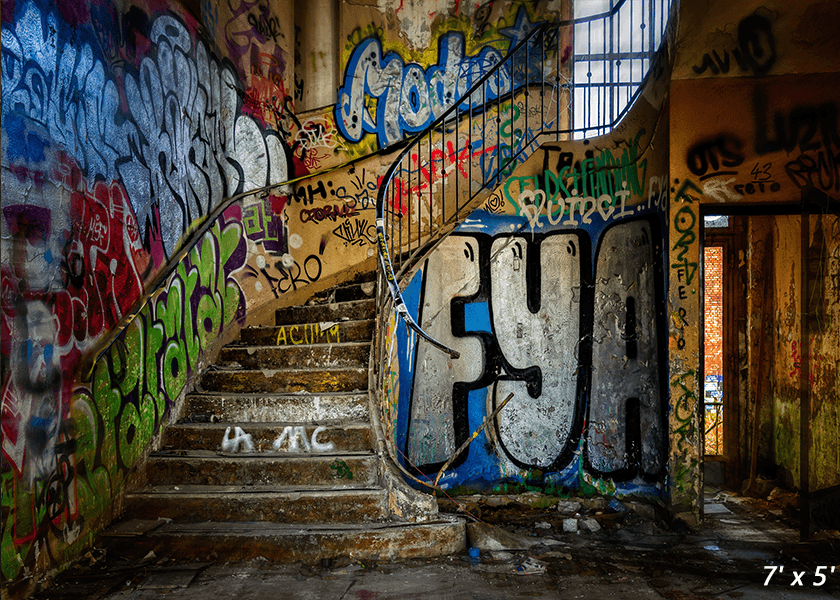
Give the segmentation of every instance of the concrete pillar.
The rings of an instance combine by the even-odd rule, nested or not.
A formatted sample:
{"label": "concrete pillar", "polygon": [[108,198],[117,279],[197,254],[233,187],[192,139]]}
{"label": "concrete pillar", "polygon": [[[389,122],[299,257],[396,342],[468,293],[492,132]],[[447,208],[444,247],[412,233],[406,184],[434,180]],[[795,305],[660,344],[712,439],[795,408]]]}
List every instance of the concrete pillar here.
{"label": "concrete pillar", "polygon": [[338,22],[338,4],[333,0],[295,0],[294,6],[296,38],[295,42],[294,97],[297,112],[303,112],[335,103],[335,98],[337,86],[338,38],[337,26]]}

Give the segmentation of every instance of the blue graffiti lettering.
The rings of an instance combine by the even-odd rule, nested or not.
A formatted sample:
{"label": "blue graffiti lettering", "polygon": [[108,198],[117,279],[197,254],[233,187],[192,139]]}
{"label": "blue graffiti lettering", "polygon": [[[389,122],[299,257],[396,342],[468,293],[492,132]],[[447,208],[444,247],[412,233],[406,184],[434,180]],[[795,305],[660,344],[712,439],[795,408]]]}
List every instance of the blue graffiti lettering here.
{"label": "blue graffiti lettering", "polygon": [[[417,132],[422,130],[454,103],[482,76],[503,60],[501,52],[491,47],[486,47],[473,56],[464,56],[464,39],[460,33],[449,33],[440,38],[439,62],[425,70],[418,64],[405,65],[397,53],[389,52],[383,56],[379,39],[369,38],[357,46],[348,62],[343,86],[338,90],[338,102],[336,108],[336,122],[342,134],[351,141],[358,142],[365,133],[376,133],[381,147],[401,140],[407,132]],[[498,77],[491,77],[480,92],[476,92],[461,102],[464,109],[481,109],[485,103],[498,97],[500,93],[510,90],[511,77],[507,68],[502,68]],[[377,99],[376,118],[372,117],[366,96]]]}

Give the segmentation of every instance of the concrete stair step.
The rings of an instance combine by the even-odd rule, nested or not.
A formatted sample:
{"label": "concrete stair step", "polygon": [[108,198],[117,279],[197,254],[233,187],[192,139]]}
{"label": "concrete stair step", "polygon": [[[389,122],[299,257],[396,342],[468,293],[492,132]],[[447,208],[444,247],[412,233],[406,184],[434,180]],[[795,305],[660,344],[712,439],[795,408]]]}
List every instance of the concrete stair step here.
{"label": "concrete stair step", "polygon": [[362,367],[368,365],[371,342],[349,342],[334,344],[314,344],[290,346],[227,346],[220,352],[219,363],[223,367],[230,363],[235,363],[246,369],[279,369],[293,365],[298,368],[307,369],[345,367]]}
{"label": "concrete stair step", "polygon": [[204,390],[209,391],[247,393],[289,393],[301,391],[306,392],[333,392],[342,391],[346,392],[366,390],[368,386],[368,373],[366,368],[340,367],[341,368],[309,369],[221,369],[206,371],[201,380],[201,385]]}
{"label": "concrete stair step", "polygon": [[375,298],[376,286],[375,276],[370,281],[360,282],[338,286],[314,296],[316,300],[322,300],[330,302],[343,302]]}
{"label": "concrete stair step", "polygon": [[[157,556],[175,556],[188,560],[212,561],[217,557],[226,561],[234,562],[263,557],[273,563],[292,563],[299,562],[314,564],[325,558],[349,557],[358,562],[388,561],[462,554],[466,548],[466,532],[463,520],[439,514],[435,519],[421,523],[350,523],[295,525],[273,522],[235,522],[149,523],[137,521],[140,525],[132,528],[139,531],[152,526],[151,531],[130,538],[130,543],[149,551],[153,550]],[[102,538],[115,544],[126,543],[125,536],[109,536],[107,531]],[[130,521],[120,525],[132,525]]]}
{"label": "concrete stair step", "polygon": [[[181,423],[169,426],[164,430],[163,444],[165,448],[172,448],[194,450],[223,450],[223,442],[226,432],[229,440],[235,439],[237,433],[235,426],[250,437],[256,452],[294,452],[296,448],[300,451],[323,452],[358,452],[371,451],[374,447],[369,423],[349,423],[345,421],[323,422],[316,423],[286,422],[257,422]],[[278,449],[273,446],[277,440],[282,440]]]}
{"label": "concrete stair step", "polygon": [[247,493],[240,491],[231,492],[223,486],[180,487],[176,491],[172,485],[150,486],[126,496],[126,510],[135,519],[171,519],[179,523],[192,523],[204,521],[272,521],[282,523],[333,523],[348,522],[369,523],[387,518],[387,491],[383,489],[355,489],[305,490],[272,489],[261,487]]}
{"label": "concrete stair step", "polygon": [[374,320],[370,318],[362,320],[334,320],[306,323],[299,323],[266,327],[252,327],[241,330],[240,339],[240,345],[270,345],[279,346],[324,343],[339,343],[359,341],[369,341],[373,338]]}
{"label": "concrete stair step", "polygon": [[188,394],[185,400],[185,412],[192,420],[205,421],[213,417],[223,422],[274,422],[278,421],[320,423],[326,421],[344,420],[362,422],[367,422],[370,418],[368,393],[354,393],[326,392],[315,394],[298,393],[294,394],[228,394],[194,393]]}
{"label": "concrete stair step", "polygon": [[377,480],[377,457],[370,452],[348,453],[324,453],[258,452],[227,454],[203,450],[156,451],[150,455],[147,462],[147,480],[157,485],[332,485],[339,487],[344,484],[363,485],[374,485]]}
{"label": "concrete stair step", "polygon": [[316,323],[334,321],[372,319],[375,315],[375,300],[369,299],[346,302],[340,302],[286,307],[279,309],[275,312],[275,325],[291,325],[305,323]]}

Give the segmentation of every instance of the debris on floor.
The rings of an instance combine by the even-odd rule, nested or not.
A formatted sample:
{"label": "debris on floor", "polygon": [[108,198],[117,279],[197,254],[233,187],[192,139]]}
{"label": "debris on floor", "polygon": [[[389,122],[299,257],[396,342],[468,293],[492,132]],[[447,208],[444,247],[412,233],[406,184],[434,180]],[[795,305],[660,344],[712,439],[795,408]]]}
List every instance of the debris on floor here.
{"label": "debris on floor", "polygon": [[[798,585],[808,587],[809,598],[836,597],[840,591],[840,532],[821,531],[806,542],[799,542],[798,522],[782,507],[784,502],[794,505],[789,492],[770,490],[766,498],[752,498],[706,486],[705,520],[690,528],[684,519],[673,519],[655,502],[626,498],[554,498],[534,493],[515,495],[473,495],[439,500],[440,510],[468,516],[466,545],[462,553],[439,558],[360,562],[348,556],[322,558],[309,564],[277,565],[264,558],[227,565],[222,557],[214,564],[181,561],[154,553],[139,553],[129,538],[157,525],[154,521],[129,523],[119,531],[122,537],[112,537],[110,547],[94,549],[35,599],[146,600],[164,594],[170,600],[216,597],[212,591],[234,577],[239,585],[260,586],[262,578],[287,582],[276,589],[301,589],[289,598],[373,598],[384,582],[427,582],[427,592],[412,592],[417,599],[439,598],[441,589],[465,588],[446,596],[458,600],[480,596],[493,600],[509,597],[509,588],[516,587],[516,596],[571,597],[585,593],[589,597],[613,597],[617,589],[625,598],[765,598]],[[305,596],[304,590],[325,590],[323,595]],[[824,574],[824,585],[814,587]]]}

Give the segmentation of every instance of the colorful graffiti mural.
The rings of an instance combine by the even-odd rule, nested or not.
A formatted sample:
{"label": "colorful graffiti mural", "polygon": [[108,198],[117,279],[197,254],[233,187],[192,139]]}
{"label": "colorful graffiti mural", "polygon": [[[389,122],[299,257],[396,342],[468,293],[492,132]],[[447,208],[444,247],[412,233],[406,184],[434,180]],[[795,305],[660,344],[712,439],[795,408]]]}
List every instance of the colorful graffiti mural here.
{"label": "colorful graffiti mural", "polygon": [[[17,175],[52,179],[61,161],[57,153],[64,153],[80,170],[87,181],[121,182],[129,199],[147,251],[170,255],[181,237],[226,196],[288,179],[287,151],[278,134],[262,129],[254,119],[241,113],[240,83],[231,65],[213,56],[180,19],[168,13],[147,19],[148,31],[129,31],[148,45],[143,56],[123,56],[118,71],[102,52],[92,24],[66,22],[57,8],[46,2],[27,1],[16,6],[14,22],[3,24],[3,117],[7,156]],[[122,16],[123,21],[107,24],[116,29],[129,28],[127,15]]]}
{"label": "colorful graffiti mural", "polygon": [[666,492],[668,383],[664,309],[667,197],[666,177],[648,173],[663,168],[663,157],[639,151],[649,136],[642,130],[628,142],[589,149],[585,145],[547,146],[504,180],[482,207],[431,253],[403,292],[406,304],[425,332],[462,355],[455,360],[424,342],[396,331],[388,385],[398,381],[388,407],[397,454],[416,472],[434,475],[504,398],[514,395],[492,424],[453,462],[441,480],[442,485],[490,488],[530,486],[549,491],[584,489],[663,496]]}
{"label": "colorful graffiti mural", "polygon": [[4,4],[2,19],[2,270],[2,390],[2,573],[11,590],[24,590],[44,575],[38,569],[63,567],[91,542],[96,530],[115,516],[113,505],[133,467],[167,419],[204,352],[224,329],[244,317],[247,302],[238,277],[247,272],[248,247],[282,252],[288,242],[282,214],[286,197],[271,197],[227,210],[180,264],[167,282],[97,363],[90,382],[81,381],[81,362],[135,305],[186,235],[227,196],[289,178],[288,149],[279,135],[248,114],[239,78],[229,61],[219,59],[197,35],[198,24],[183,10],[147,12],[136,5],[123,13],[110,5],[30,0]]}
{"label": "colorful graffiti mural", "polygon": [[662,249],[655,246],[658,219],[623,221],[602,232],[592,261],[592,241],[579,229],[527,235],[454,235],[431,256],[414,283],[421,327],[463,354],[455,361],[422,342],[417,346],[415,364],[401,365],[402,386],[414,386],[406,404],[410,411],[403,430],[405,459],[422,471],[433,474],[505,396],[513,392],[514,398],[497,418],[495,430],[481,435],[468,452],[457,459],[443,481],[450,485],[522,480],[522,472],[542,471],[542,485],[550,489],[579,488],[578,475],[584,471],[597,478],[610,478],[616,486],[640,475],[655,485],[647,493],[660,493],[654,483],[661,482],[666,459],[664,362],[662,358],[661,317],[656,308],[662,294]]}
{"label": "colorful graffiti mural", "polygon": [[[376,36],[363,39],[356,44],[346,64],[344,80],[338,91],[335,120],[341,134],[351,143],[358,143],[368,133],[376,134],[380,148],[401,140],[409,133],[421,131],[459,100],[470,87],[502,61],[504,54],[497,46],[510,50],[526,37],[535,26],[524,7],[520,7],[511,26],[497,28],[498,37],[474,49],[474,54],[468,54],[465,34],[461,31],[450,31],[439,36],[437,62],[425,66],[416,62],[406,62],[395,50],[384,52],[382,41]],[[477,92],[460,101],[463,110],[479,111],[502,94],[538,79],[542,72],[540,48],[533,47],[529,56],[522,56],[522,68],[513,73],[506,65]]]}
{"label": "colorful graffiti mural", "polygon": [[180,265],[159,294],[143,310],[96,365],[91,383],[85,384],[65,375],[77,372],[81,355],[73,330],[61,322],[59,293],[14,299],[8,275],[4,277],[4,328],[11,345],[3,351],[10,359],[10,375],[4,383],[2,397],[3,459],[11,468],[2,474],[4,514],[2,572],[11,584],[26,582],[25,572],[47,552],[51,563],[61,565],[92,540],[97,521],[106,517],[130,472],[166,419],[177,398],[182,393],[202,353],[225,327],[244,316],[245,300],[234,274],[245,266],[247,240],[241,219],[234,212],[216,223]]}

